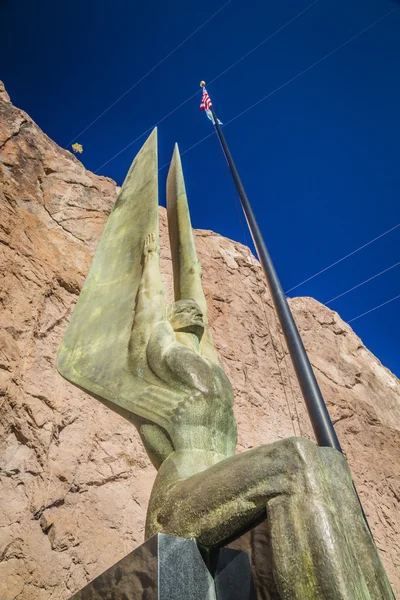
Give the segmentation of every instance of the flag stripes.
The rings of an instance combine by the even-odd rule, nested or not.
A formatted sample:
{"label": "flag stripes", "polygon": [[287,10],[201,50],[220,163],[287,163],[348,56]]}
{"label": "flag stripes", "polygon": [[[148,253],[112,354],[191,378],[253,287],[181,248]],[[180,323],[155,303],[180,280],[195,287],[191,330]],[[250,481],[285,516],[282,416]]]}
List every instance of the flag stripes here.
{"label": "flag stripes", "polygon": [[207,111],[211,109],[212,103],[208,93],[204,86],[203,89],[203,93],[201,102],[200,106],[200,110],[205,110]]}

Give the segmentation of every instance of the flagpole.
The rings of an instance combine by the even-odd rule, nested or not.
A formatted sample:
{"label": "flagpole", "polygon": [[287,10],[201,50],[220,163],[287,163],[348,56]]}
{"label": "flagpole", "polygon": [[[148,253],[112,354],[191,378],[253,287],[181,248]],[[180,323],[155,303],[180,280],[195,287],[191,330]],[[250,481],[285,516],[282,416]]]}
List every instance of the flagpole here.
{"label": "flagpole", "polygon": [[[303,396],[318,445],[335,449],[343,452],[314,373],[279,279],[242,183],[211,102],[209,108],[213,118],[214,126],[232,175],[255,247],[260,260],[285,338],[294,368]],[[373,536],[356,488],[353,483],[355,493],[359,502],[362,514],[373,541]],[[205,84],[203,81],[199,84],[204,88]],[[395,598],[392,588],[391,588],[393,599]]]}
{"label": "flagpole", "polygon": [[[246,193],[212,105],[210,103],[210,110],[213,117],[215,129],[231,172],[252,237],[257,253],[263,269],[277,314],[282,328],[289,352],[308,412],[318,445],[330,447],[343,452],[333,425],[299,332],[295,322],[282,287]],[[205,83],[201,82],[200,86],[204,87]]]}

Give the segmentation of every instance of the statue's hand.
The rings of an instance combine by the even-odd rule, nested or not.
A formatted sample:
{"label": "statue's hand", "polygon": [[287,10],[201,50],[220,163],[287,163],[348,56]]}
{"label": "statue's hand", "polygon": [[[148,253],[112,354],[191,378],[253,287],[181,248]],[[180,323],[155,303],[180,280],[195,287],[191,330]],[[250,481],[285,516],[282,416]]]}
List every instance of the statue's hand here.
{"label": "statue's hand", "polygon": [[151,253],[160,253],[160,247],[158,243],[158,241],[155,234],[151,233],[151,234],[147,235],[144,242],[144,256],[146,256]]}

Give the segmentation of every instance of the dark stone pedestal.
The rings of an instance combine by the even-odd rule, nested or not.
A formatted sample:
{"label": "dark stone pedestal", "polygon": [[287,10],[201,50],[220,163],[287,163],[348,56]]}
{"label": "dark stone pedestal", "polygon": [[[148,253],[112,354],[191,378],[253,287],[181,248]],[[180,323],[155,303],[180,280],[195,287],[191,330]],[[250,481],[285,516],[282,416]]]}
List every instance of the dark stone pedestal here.
{"label": "dark stone pedestal", "polygon": [[219,550],[219,554],[215,576],[216,600],[257,600],[257,597],[253,581],[253,577],[247,552],[236,550],[229,548],[223,548]]}
{"label": "dark stone pedestal", "polygon": [[110,568],[73,596],[70,600],[257,600],[247,553],[227,548],[220,549],[213,559],[212,569],[207,567],[198,547],[193,539],[185,539],[163,534],[158,534]]}

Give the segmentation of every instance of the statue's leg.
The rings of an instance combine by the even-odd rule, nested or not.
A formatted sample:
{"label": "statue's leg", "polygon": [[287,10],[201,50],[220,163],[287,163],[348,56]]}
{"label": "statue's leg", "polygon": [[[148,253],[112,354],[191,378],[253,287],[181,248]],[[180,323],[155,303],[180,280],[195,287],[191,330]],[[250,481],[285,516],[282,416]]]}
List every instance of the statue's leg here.
{"label": "statue's leg", "polygon": [[306,471],[298,477],[296,493],[279,495],[267,501],[267,507],[274,561],[274,575],[282,598],[338,600],[374,600],[393,599],[392,592],[373,540],[365,523],[346,460],[340,453],[329,448],[321,448],[299,441],[294,441],[294,451],[303,455]]}
{"label": "statue's leg", "polygon": [[221,542],[267,508],[274,560],[274,575],[282,600],[392,600],[391,591],[374,544],[363,519],[347,464],[343,456],[335,450],[318,447],[310,441],[297,438],[291,438],[267,446],[263,446],[226,459],[186,479],[184,473],[188,474],[205,459],[201,452],[175,453],[168,458],[160,469],[149,506],[147,536],[159,531],[187,537],[195,537],[205,545],[214,545]]}

